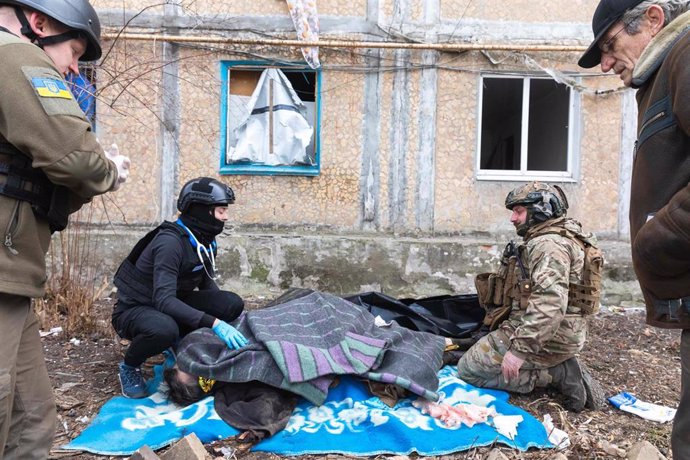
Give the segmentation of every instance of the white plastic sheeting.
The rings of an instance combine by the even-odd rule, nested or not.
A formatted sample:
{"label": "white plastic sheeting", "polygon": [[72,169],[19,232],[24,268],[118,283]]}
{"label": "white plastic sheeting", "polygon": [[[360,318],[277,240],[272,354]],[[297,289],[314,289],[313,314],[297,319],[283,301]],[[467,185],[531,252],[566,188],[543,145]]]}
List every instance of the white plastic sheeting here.
{"label": "white plastic sheeting", "polygon": [[228,140],[227,159],[228,163],[239,162],[250,162],[254,164],[273,165],[314,165],[315,163],[310,147],[313,135],[313,128],[308,121],[308,109],[295,92],[289,80],[281,70],[276,68],[268,68],[262,72],[260,79],[247,105],[244,117],[233,130]]}

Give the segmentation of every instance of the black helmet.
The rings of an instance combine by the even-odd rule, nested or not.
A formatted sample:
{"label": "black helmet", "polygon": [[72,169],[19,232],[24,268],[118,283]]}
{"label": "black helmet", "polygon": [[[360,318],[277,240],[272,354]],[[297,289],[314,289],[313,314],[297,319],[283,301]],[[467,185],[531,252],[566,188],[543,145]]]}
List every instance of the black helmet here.
{"label": "black helmet", "polygon": [[99,59],[102,53],[100,42],[100,22],[95,10],[88,0],[0,0],[0,4],[14,5],[16,7],[24,7],[41,12],[61,23],[71,30],[67,33],[45,38],[38,40],[35,34],[31,29],[22,11],[17,11],[17,16],[22,24],[22,34],[40,45],[55,43],[73,38],[82,37],[87,41],[87,47],[80,61],[91,61]]}
{"label": "black helmet", "polygon": [[565,194],[562,189],[558,186],[535,181],[518,187],[511,191],[507,196],[505,202],[506,208],[511,210],[518,205],[524,206],[527,210],[527,218],[525,224],[518,227],[517,231],[519,235],[523,236],[530,227],[536,224],[547,220],[565,216],[567,214],[568,202]]}
{"label": "black helmet", "polygon": [[193,203],[211,206],[217,206],[228,205],[234,203],[235,197],[232,189],[228,186],[214,179],[207,177],[200,177],[188,181],[182,188],[179,195],[177,203],[177,208],[181,213],[185,213]]}

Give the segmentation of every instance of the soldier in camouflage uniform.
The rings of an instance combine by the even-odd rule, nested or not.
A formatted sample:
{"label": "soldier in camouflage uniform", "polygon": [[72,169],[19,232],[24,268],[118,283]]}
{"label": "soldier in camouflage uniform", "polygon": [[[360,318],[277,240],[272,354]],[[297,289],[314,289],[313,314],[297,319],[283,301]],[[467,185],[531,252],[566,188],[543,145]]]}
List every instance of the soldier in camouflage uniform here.
{"label": "soldier in camouflage uniform", "polygon": [[[565,195],[559,187],[535,182],[517,188],[508,194],[505,205],[512,212],[511,221],[524,241],[518,246],[508,244],[500,272],[490,275],[489,292],[477,284],[482,304],[505,305],[505,318],[502,322],[494,321],[495,330],[483,337],[464,354],[458,363],[459,376],[472,385],[529,394],[535,387],[555,387],[566,396],[565,407],[578,412],[585,407],[596,408],[604,398],[600,388],[576,357],[584,345],[587,332],[586,314],[594,312],[599,301],[576,302],[571,291],[582,285],[585,251],[583,241],[595,246],[594,236],[583,234],[579,222],[565,217],[568,205]],[[486,317],[491,317],[493,312],[489,310]]]}

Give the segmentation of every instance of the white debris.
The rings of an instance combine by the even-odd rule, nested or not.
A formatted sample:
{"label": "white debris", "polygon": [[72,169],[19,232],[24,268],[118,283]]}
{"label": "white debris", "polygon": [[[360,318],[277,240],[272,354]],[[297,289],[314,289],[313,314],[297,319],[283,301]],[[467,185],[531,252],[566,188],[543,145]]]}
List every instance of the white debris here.
{"label": "white debris", "polygon": [[52,335],[57,335],[63,331],[62,327],[57,326],[59,327],[54,327],[52,328],[48,331],[39,331],[40,335],[40,337],[44,337]]}
{"label": "white debris", "polygon": [[545,428],[547,432],[549,441],[555,446],[557,450],[562,450],[568,448],[570,445],[570,441],[569,437],[567,433],[560,429],[555,427],[552,419],[550,414],[545,414],[542,423]]}
{"label": "white debris", "polygon": [[494,426],[498,432],[506,437],[511,440],[513,440],[517,434],[517,425],[523,421],[523,415],[499,415],[492,418]]}

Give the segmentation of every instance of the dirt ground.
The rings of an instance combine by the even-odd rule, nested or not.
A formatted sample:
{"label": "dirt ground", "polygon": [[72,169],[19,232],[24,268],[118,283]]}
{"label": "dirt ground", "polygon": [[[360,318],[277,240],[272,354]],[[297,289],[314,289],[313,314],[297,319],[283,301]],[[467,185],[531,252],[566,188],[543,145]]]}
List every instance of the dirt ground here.
{"label": "dirt ground", "polygon": [[[581,356],[593,374],[602,384],[608,397],[625,390],[645,401],[673,407],[677,404],[680,383],[679,332],[646,327],[641,309],[624,310],[616,307],[605,309],[591,319],[589,340]],[[99,459],[118,458],[62,451],[58,448],[77,436],[96,415],[101,406],[120,391],[117,376],[117,367],[126,344],[118,339],[109,327],[110,303],[104,302],[95,313],[104,319],[102,329],[84,336],[72,336],[64,333],[44,337],[44,349],[58,405],[59,426],[51,457],[55,459]],[[609,405],[601,411],[586,410],[579,414],[563,411],[558,395],[543,392],[525,396],[511,395],[511,402],[527,410],[541,420],[546,413],[551,414],[556,426],[570,434],[571,446],[562,452],[568,459],[592,459],[615,458],[637,441],[646,440],[656,446],[662,454],[669,458],[671,424],[658,424],[621,411]],[[220,447],[234,451],[234,458],[249,460],[294,458],[262,453],[245,452],[233,437],[206,447],[213,456],[221,456]],[[550,459],[556,453],[552,450],[533,450],[521,452],[497,444],[498,449],[509,459]],[[485,459],[491,450],[491,446],[434,458],[443,459]],[[296,458],[312,460],[334,460],[354,457],[332,455],[304,455]],[[371,458],[382,459],[388,456],[379,455]],[[257,300],[249,305],[256,307]]]}

